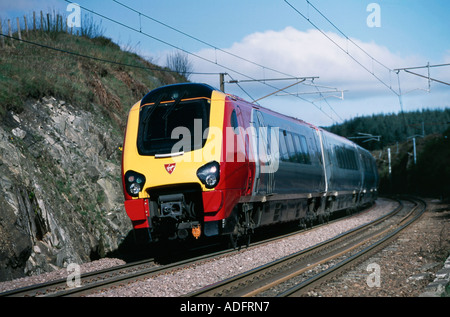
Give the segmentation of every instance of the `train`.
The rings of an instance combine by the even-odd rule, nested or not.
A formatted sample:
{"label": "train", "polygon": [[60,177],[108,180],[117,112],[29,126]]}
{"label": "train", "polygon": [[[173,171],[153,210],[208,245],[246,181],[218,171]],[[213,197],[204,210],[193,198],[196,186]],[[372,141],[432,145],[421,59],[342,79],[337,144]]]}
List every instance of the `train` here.
{"label": "train", "polygon": [[302,226],[318,221],[322,222],[338,211],[357,208],[374,203],[377,198],[378,174],[375,159],[368,151],[347,139],[296,118],[284,115],[200,83],[183,83],[164,86],[152,90],[133,106],[128,115],[122,153],[122,180],[125,210],[132,223],[134,230],[143,233],[149,242],[172,240],[198,239],[227,236],[234,242],[249,236],[254,232],[278,224],[297,222]]}

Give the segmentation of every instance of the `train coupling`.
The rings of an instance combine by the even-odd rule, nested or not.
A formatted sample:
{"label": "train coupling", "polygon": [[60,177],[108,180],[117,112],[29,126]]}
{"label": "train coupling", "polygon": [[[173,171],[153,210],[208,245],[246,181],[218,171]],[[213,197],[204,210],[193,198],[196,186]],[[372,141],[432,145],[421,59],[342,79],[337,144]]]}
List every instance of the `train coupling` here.
{"label": "train coupling", "polygon": [[192,211],[192,207],[187,204],[183,194],[170,194],[168,195],[163,195],[159,196],[158,200],[158,204],[160,208],[160,218],[171,218],[175,220],[176,232],[176,237],[181,239],[185,239],[189,234],[190,230],[194,238],[198,239],[201,234],[201,225],[199,221],[193,219]]}
{"label": "train coupling", "polygon": [[170,195],[166,195],[160,196],[158,200],[158,204],[160,205],[160,216],[163,217],[171,217],[176,219],[177,218],[181,217],[183,214],[183,208],[185,208],[184,194],[172,194]]}

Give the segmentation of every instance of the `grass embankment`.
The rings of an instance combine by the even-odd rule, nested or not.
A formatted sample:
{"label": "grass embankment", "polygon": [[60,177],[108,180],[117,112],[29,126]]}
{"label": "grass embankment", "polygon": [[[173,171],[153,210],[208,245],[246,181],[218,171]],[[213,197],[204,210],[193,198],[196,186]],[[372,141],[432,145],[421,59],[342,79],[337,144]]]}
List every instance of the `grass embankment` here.
{"label": "grass embankment", "polygon": [[[5,46],[0,49],[0,117],[4,116],[7,111],[21,112],[24,102],[30,99],[38,99],[48,95],[61,99],[85,110],[97,109],[96,105],[116,124],[122,125],[130,106],[143,97],[148,91],[162,85],[186,80],[177,74],[169,72],[143,59],[134,53],[122,50],[118,45],[102,35],[74,35],[63,31],[45,30],[45,25],[43,30],[29,31],[26,36],[22,30],[22,37],[25,41],[5,38]],[[18,38],[17,32],[12,36]],[[115,63],[106,62],[101,60],[112,61]],[[125,65],[133,65],[138,67],[131,67]]]}

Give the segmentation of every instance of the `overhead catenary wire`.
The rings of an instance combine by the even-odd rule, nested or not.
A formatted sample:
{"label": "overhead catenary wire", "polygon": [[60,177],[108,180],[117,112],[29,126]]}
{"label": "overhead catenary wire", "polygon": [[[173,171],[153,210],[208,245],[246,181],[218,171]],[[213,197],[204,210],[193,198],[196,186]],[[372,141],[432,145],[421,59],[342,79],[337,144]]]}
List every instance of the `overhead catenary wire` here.
{"label": "overhead catenary wire", "polygon": [[[320,92],[319,88],[316,86],[318,85],[314,85],[314,86],[320,95],[321,97],[325,102],[331,110],[332,111],[336,114],[336,116],[343,122],[344,120],[343,119],[334,109],[325,98],[326,97],[324,97],[322,92]],[[342,95],[343,97],[343,93],[342,91]]]}
{"label": "overhead catenary wire", "polygon": [[240,82],[236,80],[229,74],[225,74],[231,78],[231,81],[235,82],[240,89],[251,99],[253,103],[257,103],[253,97],[238,83]]}
{"label": "overhead catenary wire", "polygon": [[328,22],[341,34],[349,41],[358,48],[370,58],[384,68],[389,71],[392,71],[389,67],[385,65],[378,60],[372,56],[365,50],[356,43],[350,38],[338,27],[328,18],[319,10],[308,0],[305,1],[317,12]]}
{"label": "overhead catenary wire", "polygon": [[[203,60],[208,62],[215,63],[210,60],[197,54],[193,53],[173,44],[144,32],[140,29],[137,29],[128,25],[111,18],[106,16],[102,14],[87,8],[83,6],[79,5],[82,9],[109,21],[117,24],[123,27],[141,34],[161,43],[179,50]],[[218,65],[220,66],[234,72],[242,74],[232,69],[222,65]],[[75,3],[69,0],[64,0],[67,2],[72,4]],[[245,76],[244,74],[241,75]]]}
{"label": "overhead catenary wire", "polygon": [[274,94],[279,93],[277,92],[282,91],[295,85],[300,84],[300,83],[305,81],[306,79],[304,78],[302,79],[299,80],[299,81],[292,84],[288,86],[278,90],[278,91],[273,92],[254,101],[253,103],[255,103]]}
{"label": "overhead catenary wire", "polygon": [[[310,18],[306,16],[295,7],[288,1],[284,0],[294,11],[307,21],[316,29],[323,35],[328,39],[341,50],[346,54],[355,62],[359,65],[370,74],[374,77],[396,95],[398,96],[399,95],[391,86],[386,83],[378,76],[359,61],[353,56],[345,49],[334,40],[315,24]],[[374,60],[373,56],[371,60]],[[310,2],[307,0],[308,4]],[[320,15],[324,16],[323,14]]]}
{"label": "overhead catenary wire", "polygon": [[430,68],[439,67],[450,66],[450,63],[445,63],[447,64],[437,64],[433,65],[417,66],[413,67],[399,68],[393,70],[395,71],[406,70],[417,69]]}
{"label": "overhead catenary wire", "polygon": [[[198,38],[167,24],[145,14],[117,0],[112,0],[122,6],[140,15],[139,17],[143,16],[151,20],[172,30],[192,39],[210,47],[215,50],[215,55],[219,51],[252,64],[277,73],[290,77],[290,78],[271,79],[253,80],[255,79],[247,80],[232,80],[228,82],[230,83],[237,84],[240,89],[245,93],[252,99],[254,103],[268,96],[274,95],[276,93],[271,93],[264,97],[260,98],[256,101],[252,98],[248,92],[243,89],[239,82],[253,82],[258,81],[263,82],[267,81],[282,80],[290,79],[295,80],[299,80],[306,77],[302,77],[300,78],[260,64],[243,57],[220,48],[216,46]],[[338,116],[341,121],[343,120],[329,103],[325,101],[328,105],[331,110]],[[313,102],[300,98],[305,101],[309,102],[316,106],[321,112],[326,113]],[[277,90],[277,92],[282,91],[288,88],[297,84],[297,83],[284,88]],[[317,93],[323,98],[323,95],[316,86]],[[333,121],[335,120],[327,114],[326,115]],[[217,64],[217,54],[214,62]],[[309,78],[319,78],[317,77],[307,77]],[[304,82],[302,79],[299,83]]]}
{"label": "overhead catenary wire", "polygon": [[[189,51],[178,46],[156,37],[148,33],[144,32],[140,29],[137,29],[114,19],[80,5],[79,5],[82,9],[87,11],[104,19],[117,24],[123,27],[141,34],[159,42],[184,52],[195,57],[207,62],[214,64],[227,70],[233,72],[251,80],[256,80],[250,76],[232,68],[225,65],[221,64],[216,61],[209,60],[209,59]],[[330,115],[325,112],[313,102],[298,96],[296,97],[300,99],[313,105],[322,112],[329,118],[333,121],[335,121]],[[279,88],[275,86],[271,85],[266,82],[259,82],[275,90],[279,90]],[[74,3],[69,0],[64,0],[69,3]]]}
{"label": "overhead catenary wire", "polygon": [[404,71],[411,74],[427,79],[433,81],[443,84],[448,85],[450,86],[450,83],[449,83],[435,79],[428,76],[426,76],[413,72],[410,71],[406,69]]}
{"label": "overhead catenary wire", "polygon": [[[397,74],[402,70],[413,75],[427,79],[430,81],[433,81],[450,86],[450,83],[449,83],[439,80],[430,77],[430,68],[441,67],[450,66],[450,63],[445,63],[447,64],[442,64],[430,65],[410,67],[394,69],[397,73]],[[428,76],[423,75],[410,71],[412,70],[419,69],[423,69],[425,68],[429,69],[428,70]]]}
{"label": "overhead catenary wire", "polygon": [[[127,67],[143,69],[147,70],[164,72],[169,73],[180,73],[177,71],[169,70],[161,68],[154,68],[140,65],[136,65],[110,60],[105,59],[93,56],[67,50],[47,45],[29,40],[21,39],[15,37],[0,33],[0,37],[1,36],[24,43],[55,51],[66,54],[84,58],[106,63]],[[217,75],[220,73],[202,73],[190,72],[191,74],[208,75]]]}
{"label": "overhead catenary wire", "polygon": [[[93,60],[117,65],[122,66],[142,69],[156,71],[171,73],[179,73],[176,71],[168,70],[160,68],[153,68],[145,66],[135,65],[109,60],[75,52],[62,49],[40,43],[35,42],[10,36],[0,33],[1,36],[27,44],[36,46],[47,49],[66,54],[74,56]],[[234,81],[243,92],[256,104],[258,102],[239,84],[240,83],[228,74],[227,74],[231,79],[231,81]],[[191,74],[212,75],[217,75],[220,73],[206,73],[190,72]],[[333,120],[333,118],[327,115],[322,109],[318,108],[321,111],[331,119]]]}
{"label": "overhead catenary wire", "polygon": [[117,0],[111,0],[122,6],[138,14],[163,26],[192,39],[198,42],[208,46],[216,51],[219,51],[239,59],[252,64],[256,66],[264,68],[285,76],[292,77],[293,79],[297,79],[296,77],[281,71],[260,64],[238,55],[218,47],[205,41],[178,29],[154,18],[135,9]]}
{"label": "overhead catenary wire", "polygon": [[[80,8],[98,16],[109,21],[117,24],[123,27],[133,31],[137,32],[154,40],[162,43],[176,49],[184,52],[195,57],[205,61],[216,65],[245,77],[251,79],[255,79],[239,71],[233,69],[229,67],[210,60],[204,57],[177,46],[143,31],[135,28],[109,17],[80,5]],[[75,3],[69,0],[64,0],[69,3]],[[271,88],[276,88],[275,86]]]}

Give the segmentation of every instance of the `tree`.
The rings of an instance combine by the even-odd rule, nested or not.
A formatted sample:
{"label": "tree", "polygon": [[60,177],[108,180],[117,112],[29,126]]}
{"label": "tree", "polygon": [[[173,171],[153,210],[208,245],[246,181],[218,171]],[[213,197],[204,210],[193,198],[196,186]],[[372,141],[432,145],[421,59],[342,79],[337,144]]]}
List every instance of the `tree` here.
{"label": "tree", "polygon": [[192,73],[193,66],[192,65],[191,61],[190,61],[187,53],[181,51],[177,51],[172,53],[167,56],[166,65],[168,68],[176,72],[187,79],[189,79],[189,78]]}

